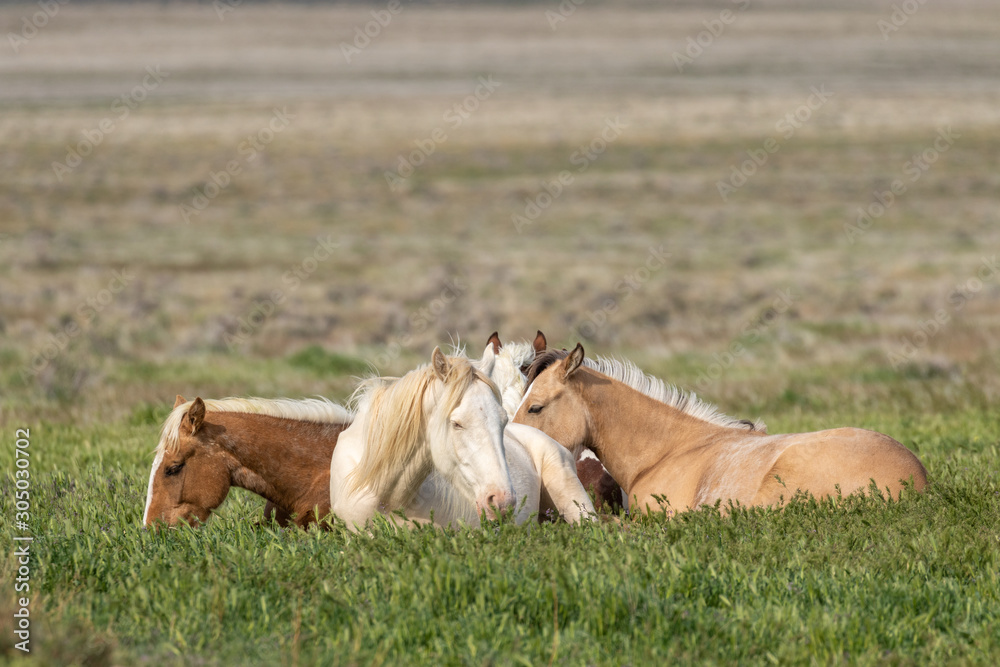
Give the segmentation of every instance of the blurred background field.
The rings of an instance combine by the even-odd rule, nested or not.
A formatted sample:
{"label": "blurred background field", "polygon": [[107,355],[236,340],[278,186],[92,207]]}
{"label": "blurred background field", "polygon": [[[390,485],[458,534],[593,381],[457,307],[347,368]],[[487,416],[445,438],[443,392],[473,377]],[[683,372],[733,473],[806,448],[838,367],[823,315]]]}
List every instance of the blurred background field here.
{"label": "blurred background field", "polygon": [[[953,392],[991,401],[997,393],[1000,275],[971,292],[967,283],[999,249],[1000,9],[989,3],[928,3],[884,40],[878,21],[890,19],[891,4],[857,4],[821,9],[790,3],[654,7],[619,2],[583,6],[550,28],[551,6],[404,6],[359,53],[342,53],[380,6],[242,5],[220,14],[212,4],[64,5],[30,41],[0,50],[0,318],[5,426],[40,414],[83,420],[121,416],[139,403],[166,404],[174,394],[343,394],[349,387],[340,376],[282,362],[313,345],[390,373],[401,372],[456,335],[478,347],[494,328],[505,338],[528,338],[539,327],[561,346],[582,338],[590,351],[623,354],[685,386],[740,413],[761,411],[778,396],[833,392],[842,400],[862,402],[907,393],[900,409],[950,407]],[[725,202],[717,186],[770,137],[781,146]],[[520,234],[513,221],[565,169],[575,180]],[[897,178],[909,189],[853,240],[845,230]],[[725,30],[679,71],[673,58],[727,9],[734,11]],[[904,167],[949,127],[957,138],[913,183]],[[110,118],[114,126],[76,167],[58,174],[54,166]],[[597,139],[610,118],[624,128],[579,174],[575,153]],[[241,169],[201,212],[182,213],[233,160]],[[422,145],[435,148],[394,193],[384,177]],[[291,117],[248,162],[245,140],[267,128],[277,107]],[[481,76],[499,83],[456,127],[454,107],[475,93]],[[0,7],[2,33],[17,32],[34,5]],[[949,320],[933,335],[920,339],[921,324],[943,309]],[[100,295],[122,269],[132,278],[104,304]],[[804,108],[808,116],[788,139],[779,123]],[[749,327],[757,332],[730,364],[725,354]],[[643,269],[652,246],[670,255],[653,271]],[[889,357],[916,335],[919,344],[903,363]],[[787,289],[791,306],[776,317],[766,309]],[[814,110],[805,108],[814,86],[832,94]],[[162,82],[139,94],[148,67],[161,72]],[[337,246],[324,261],[313,262],[319,238]],[[434,303],[455,279],[460,289],[452,304]],[[447,139],[428,144],[436,129]]]}
{"label": "blurred background field", "polygon": [[[810,631],[829,662],[849,648],[878,661],[881,646],[923,659],[983,660],[1000,642],[983,618],[996,598],[979,569],[996,549],[996,405],[1000,384],[1000,7],[994,2],[927,2],[895,27],[893,2],[852,2],[820,7],[801,2],[699,3],[587,2],[563,16],[557,3],[402,5],[385,27],[369,27],[386,4],[81,3],[65,3],[32,38],[12,42],[40,5],[0,4],[0,386],[0,427],[34,427],[52,550],[45,611],[73,657],[96,627],[132,661],[158,660],[210,642],[194,624],[200,602],[179,614],[176,634],[157,626],[189,592],[169,584],[138,606],[113,561],[87,565],[92,549],[124,550],[138,573],[150,548],[165,568],[188,537],[135,537],[157,428],[176,395],[348,396],[356,374],[405,372],[457,337],[477,352],[495,328],[504,340],[530,338],[540,327],[558,347],[582,340],[589,353],[622,355],[742,417],[765,419],[772,433],[852,424],[886,431],[922,456],[936,490],[905,516],[929,564],[922,583],[965,623],[898,636],[892,610],[869,638],[841,622],[863,599],[867,584],[829,595],[844,603],[832,617],[783,626],[751,647],[670,646],[672,659],[765,660],[765,651],[788,645],[787,660],[804,659],[788,636]],[[242,587],[228,612],[247,623],[212,621],[226,653],[241,656],[245,638],[263,632],[249,655],[261,660],[285,656],[291,634],[274,639],[257,626],[259,583]],[[767,530],[722,537],[710,557],[723,561],[746,539],[745,560],[756,568],[786,519],[770,516]],[[263,501],[234,493],[206,540],[219,540],[255,517]],[[872,568],[881,585],[905,588],[865,545],[852,537],[835,566]],[[378,661],[410,640],[373,633],[338,660]],[[579,619],[580,661],[614,661],[614,643]],[[710,550],[715,523],[705,533],[651,528],[658,538]],[[83,513],[107,542],[77,546],[79,527],[62,524],[62,511]],[[829,544],[792,545],[822,581]],[[542,633],[527,640],[526,661],[548,660],[552,638]],[[769,613],[786,618],[785,582],[777,582]],[[278,602],[276,633],[287,631],[297,612]],[[751,175],[723,198],[718,187],[742,167]],[[376,35],[357,53],[346,48],[367,25]],[[545,196],[565,170],[572,179],[547,206]],[[421,162],[392,189],[385,174]],[[706,629],[685,617],[672,619],[671,631]],[[656,596],[645,579],[629,579],[624,588]],[[74,638],[68,619],[97,618]],[[823,515],[831,532],[853,510]],[[746,163],[766,145],[779,147],[760,164]],[[907,188],[879,211],[895,179]],[[625,613],[614,637],[638,631]],[[266,533],[249,539],[280,545],[290,538]],[[987,611],[955,612],[966,597]],[[938,549],[934,540],[953,525],[956,533]],[[715,624],[732,613],[716,600]],[[923,511],[938,521],[917,529]],[[534,592],[535,575],[516,584]],[[759,595],[741,592],[751,611]],[[282,587],[270,600],[292,599]]]}

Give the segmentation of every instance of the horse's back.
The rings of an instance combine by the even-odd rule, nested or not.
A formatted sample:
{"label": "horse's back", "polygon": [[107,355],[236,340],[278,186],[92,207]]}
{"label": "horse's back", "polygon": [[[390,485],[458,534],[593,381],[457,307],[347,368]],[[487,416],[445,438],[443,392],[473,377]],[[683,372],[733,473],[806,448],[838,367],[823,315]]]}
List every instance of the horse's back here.
{"label": "horse's back", "polygon": [[757,505],[776,505],[791,498],[798,490],[806,491],[817,497],[844,495],[866,491],[874,480],[878,488],[897,498],[906,483],[919,492],[926,486],[926,470],[917,457],[899,442],[881,433],[859,428],[839,428],[829,430],[784,436],[786,445],[774,464],[768,471],[752,504]]}

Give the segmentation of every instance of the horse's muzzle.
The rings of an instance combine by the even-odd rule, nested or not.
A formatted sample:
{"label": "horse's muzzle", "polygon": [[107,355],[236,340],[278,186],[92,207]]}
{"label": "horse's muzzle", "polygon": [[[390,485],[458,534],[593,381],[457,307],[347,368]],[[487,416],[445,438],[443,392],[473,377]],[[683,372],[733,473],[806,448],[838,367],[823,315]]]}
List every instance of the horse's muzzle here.
{"label": "horse's muzzle", "polygon": [[491,520],[495,520],[514,507],[514,497],[512,493],[496,489],[481,494],[477,499],[477,512],[481,514],[485,513],[487,519]]}

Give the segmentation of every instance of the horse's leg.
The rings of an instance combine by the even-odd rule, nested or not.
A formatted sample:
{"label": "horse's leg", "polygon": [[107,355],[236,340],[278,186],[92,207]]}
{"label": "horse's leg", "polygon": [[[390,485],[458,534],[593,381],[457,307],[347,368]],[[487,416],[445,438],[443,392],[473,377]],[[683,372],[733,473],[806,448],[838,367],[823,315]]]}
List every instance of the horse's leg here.
{"label": "horse's leg", "polygon": [[287,527],[291,521],[291,514],[283,508],[268,500],[264,510],[264,518],[265,522],[275,521],[282,527]]}
{"label": "horse's leg", "polygon": [[577,475],[575,459],[569,451],[557,442],[539,430],[519,424],[509,424],[507,428],[512,436],[524,446],[539,474],[541,486],[540,511],[549,500],[555,508],[567,521],[574,522],[584,519],[592,519],[595,514],[594,506],[589,495],[582,485]]}
{"label": "horse's leg", "polygon": [[523,524],[531,515],[539,513],[540,503],[541,481],[533,459],[517,439],[509,436],[505,430],[504,440],[506,461],[515,496],[515,511],[514,520],[517,525]]}

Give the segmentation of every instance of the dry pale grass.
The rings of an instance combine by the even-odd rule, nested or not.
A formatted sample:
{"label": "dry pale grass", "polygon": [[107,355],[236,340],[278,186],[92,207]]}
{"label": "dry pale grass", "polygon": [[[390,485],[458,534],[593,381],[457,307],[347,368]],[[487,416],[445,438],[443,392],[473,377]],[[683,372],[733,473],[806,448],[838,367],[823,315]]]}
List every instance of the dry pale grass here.
{"label": "dry pale grass", "polygon": [[[1000,332],[1000,275],[969,283],[1000,248],[998,208],[1000,9],[990,4],[927,5],[884,41],[876,23],[890,7],[813,10],[785,4],[760,5],[741,15],[682,73],[672,59],[722,8],[582,8],[552,31],[541,7],[458,9],[408,7],[348,64],[338,46],[370,18],[368,7],[241,6],[220,21],[210,5],[68,5],[17,55],[0,49],[0,329],[8,384],[32,398],[68,396],[87,413],[85,396],[115,397],[122,386],[137,386],[131,400],[167,401],[177,378],[135,382],[124,369],[201,357],[225,366],[282,356],[312,343],[367,358],[384,370],[400,370],[455,333],[476,342],[498,327],[504,336],[524,337],[540,326],[561,344],[583,337],[595,351],[620,351],[692,385],[716,363],[723,371],[701,388],[713,397],[744,406],[784,387],[780,378],[816,367],[850,369],[827,385],[842,395],[881,396],[880,389],[857,382],[858,368],[886,368],[887,377],[957,375],[995,392]],[[51,167],[112,112],[111,104],[142,81],[147,64],[170,75],[61,181]],[[863,234],[850,240],[844,229],[896,179],[909,178],[906,162],[933,146],[938,129],[949,126],[960,136]],[[212,387],[290,393],[324,388],[267,365],[260,385],[238,370]],[[770,137],[782,147],[724,202],[717,185]],[[447,136],[396,192],[389,190],[384,175],[441,127]],[[520,234],[511,221],[565,169],[574,181]],[[241,141],[265,127],[277,106],[295,117],[251,163],[240,151]],[[189,224],[180,212],[233,159],[242,170]],[[617,117],[625,128],[581,174],[572,156]],[[455,128],[444,116],[490,75],[502,84]],[[834,93],[787,139],[776,125],[807,102],[813,85]],[[127,270],[127,284],[96,312],[85,305],[111,285],[114,270]],[[0,33],[12,30],[32,5],[0,8]],[[46,351],[75,325],[81,329],[57,355]],[[922,342],[919,333],[935,315],[945,322]],[[783,293],[791,305],[777,316],[768,310]],[[725,364],[734,341],[748,348]],[[328,256],[317,245],[317,237],[337,246]],[[908,341],[920,343],[895,366]]]}

